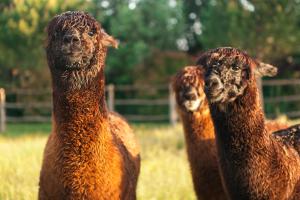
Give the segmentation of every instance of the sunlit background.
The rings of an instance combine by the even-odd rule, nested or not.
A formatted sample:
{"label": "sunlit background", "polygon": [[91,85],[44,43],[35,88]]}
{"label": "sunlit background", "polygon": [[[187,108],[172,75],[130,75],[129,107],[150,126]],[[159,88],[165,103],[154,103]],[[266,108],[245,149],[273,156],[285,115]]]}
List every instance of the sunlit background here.
{"label": "sunlit background", "polygon": [[57,14],[70,10],[84,10],[93,15],[102,25],[106,32],[118,39],[120,43],[119,48],[109,50],[105,71],[106,75],[108,103],[109,109],[119,111],[131,122],[142,146],[142,169],[138,187],[138,199],[195,199],[188,166],[180,123],[175,124],[178,119],[175,114],[174,102],[168,85],[173,75],[185,65],[193,65],[200,53],[208,49],[223,46],[233,46],[247,51],[250,55],[279,68],[279,74],[275,78],[261,81],[264,100],[264,109],[269,119],[283,116],[296,121],[300,116],[300,0],[133,0],[0,0],[0,88],[4,88],[6,97],[5,105],[1,109],[5,111],[5,131],[0,134],[0,199],[35,199],[37,194],[37,184],[43,150],[47,136],[50,132],[51,102],[51,83],[44,50],[45,28],[50,19]]}

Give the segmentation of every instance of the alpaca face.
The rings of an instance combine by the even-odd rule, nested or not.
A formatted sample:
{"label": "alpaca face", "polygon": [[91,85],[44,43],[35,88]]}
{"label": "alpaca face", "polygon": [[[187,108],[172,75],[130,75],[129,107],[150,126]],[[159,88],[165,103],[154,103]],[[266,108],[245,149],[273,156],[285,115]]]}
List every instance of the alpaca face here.
{"label": "alpaca face", "polygon": [[83,69],[91,64],[92,58],[96,59],[96,50],[100,47],[98,42],[100,38],[101,34],[100,24],[94,19],[87,14],[82,12],[67,12],[55,17],[49,24],[48,29],[48,42],[47,47],[48,53],[51,53],[56,61],[55,67],[61,70],[78,70]]}
{"label": "alpaca face", "polygon": [[194,66],[190,66],[186,67],[178,73],[174,80],[173,85],[175,92],[177,104],[180,109],[191,112],[197,111],[205,99],[205,95],[203,90],[204,82],[201,77],[202,73],[201,69]]}
{"label": "alpaca face", "polygon": [[255,76],[254,74],[263,76],[264,75],[272,76],[276,74],[277,70],[276,68],[270,65],[258,62],[251,58],[245,53],[237,49],[228,47],[226,48],[219,48],[206,53],[199,58],[198,64],[203,66],[205,70],[205,92],[210,103],[214,103],[218,104],[225,103],[229,103],[235,101],[239,96],[243,95],[245,89],[252,80],[253,82]]}
{"label": "alpaca face", "polygon": [[55,76],[59,76],[72,84],[77,88],[85,84],[96,75],[104,64],[107,46],[111,45],[115,46],[117,43],[111,36],[107,35],[96,20],[86,13],[77,11],[72,12],[66,12],[53,18],[49,24],[47,30],[48,35],[46,48],[48,60],[51,71],[55,73]]}

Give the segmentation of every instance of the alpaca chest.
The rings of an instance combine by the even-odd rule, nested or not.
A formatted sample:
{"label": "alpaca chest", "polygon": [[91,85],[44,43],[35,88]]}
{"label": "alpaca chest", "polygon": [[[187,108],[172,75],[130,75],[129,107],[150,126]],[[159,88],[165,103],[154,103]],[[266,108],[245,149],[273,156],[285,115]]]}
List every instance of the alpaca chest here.
{"label": "alpaca chest", "polygon": [[[110,197],[107,199],[116,199],[112,197],[121,194],[120,188],[122,181],[122,173],[124,164],[119,151],[113,144],[113,142],[106,137],[103,137],[91,142],[91,138],[87,144],[82,140],[74,140],[70,143],[63,143],[60,149],[62,150],[59,154],[59,159],[57,160],[57,164],[62,183],[65,189],[70,196],[82,196],[83,199],[97,199],[105,197]],[[95,198],[91,197],[95,196]]]}

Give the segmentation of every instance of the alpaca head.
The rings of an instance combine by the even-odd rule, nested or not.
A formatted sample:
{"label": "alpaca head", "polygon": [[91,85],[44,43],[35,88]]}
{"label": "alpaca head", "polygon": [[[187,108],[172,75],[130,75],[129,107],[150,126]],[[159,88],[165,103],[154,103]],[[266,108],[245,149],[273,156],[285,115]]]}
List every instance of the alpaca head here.
{"label": "alpaca head", "polygon": [[228,47],[224,47],[211,50],[201,55],[198,61],[198,65],[202,66],[205,70],[205,92],[210,103],[221,104],[226,104],[235,101],[239,96],[243,95],[245,90],[249,84],[253,84],[255,81],[255,76],[274,76],[277,72],[277,68],[271,65],[260,62],[258,62],[247,55],[246,53],[234,48]]}
{"label": "alpaca head", "polygon": [[47,28],[47,40],[46,49],[50,70],[56,76],[67,81],[75,88],[79,88],[90,81],[104,66],[106,50],[109,45],[117,47],[117,42],[102,29],[100,24],[92,17],[86,13],[78,11],[69,11],[54,17],[50,22]]}
{"label": "alpaca head", "polygon": [[201,69],[195,66],[186,66],[188,67],[184,67],[181,71],[179,71],[173,81],[173,88],[175,92],[177,104],[180,110],[191,112],[197,111],[202,104],[205,100],[205,95],[203,90],[204,84],[204,82],[202,78],[203,73]]}

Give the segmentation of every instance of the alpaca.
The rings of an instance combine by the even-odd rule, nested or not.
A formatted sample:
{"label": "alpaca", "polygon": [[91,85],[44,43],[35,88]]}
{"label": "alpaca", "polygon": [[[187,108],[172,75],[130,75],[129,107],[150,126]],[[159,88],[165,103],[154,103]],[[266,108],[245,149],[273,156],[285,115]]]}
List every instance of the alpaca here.
{"label": "alpaca", "polygon": [[203,90],[204,85],[203,74],[203,70],[195,66],[187,66],[180,70],[176,75],[172,82],[173,89],[175,92],[178,113],[183,123],[184,134],[187,148],[188,159],[190,164],[194,188],[197,198],[207,200],[220,200],[227,199],[224,190],[223,190],[221,178],[219,174],[215,140],[214,129],[206,97]]}
{"label": "alpaca", "polygon": [[[222,184],[221,178],[219,173],[215,140],[215,136],[213,124],[210,114],[208,103],[204,91],[203,69],[196,66],[186,66],[178,72],[172,81],[173,91],[174,89],[177,105],[177,109],[183,125],[184,132],[187,149],[187,153],[191,169],[195,193],[199,199],[227,199]],[[287,128],[287,124],[278,122],[274,120],[266,122],[266,127],[268,131],[277,130]]]}
{"label": "alpaca", "polygon": [[68,199],[72,200],[79,199],[95,200],[102,199],[106,200],[119,199],[131,200],[136,198],[136,187],[140,166],[139,149],[132,132],[126,121],[116,114],[108,111],[105,102],[104,64],[108,45],[116,46],[117,42],[103,30],[98,22],[87,13],[76,11],[64,13],[53,18],[47,28],[47,43],[46,50],[48,65],[51,73],[53,92],[53,129],[48,139],[45,149],[39,184],[39,199]]}
{"label": "alpaca", "polygon": [[277,73],[277,69],[273,66],[256,61],[240,50],[228,47],[224,47],[211,50],[201,55],[198,61],[198,66],[205,69],[205,93],[207,97],[215,129],[217,150],[223,183],[230,198],[239,200],[248,199],[258,200],[263,199],[281,200],[288,199],[300,199],[300,162],[299,151],[295,148],[295,144],[299,144],[299,139],[300,130],[294,127],[271,134],[266,131],[264,120],[264,115],[261,107],[255,79],[255,75],[266,76],[272,76]]}

